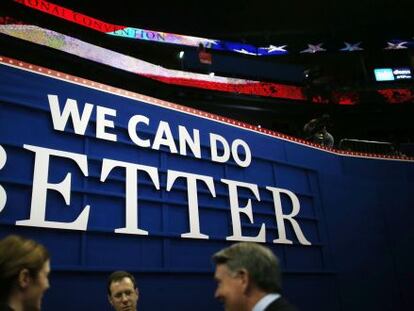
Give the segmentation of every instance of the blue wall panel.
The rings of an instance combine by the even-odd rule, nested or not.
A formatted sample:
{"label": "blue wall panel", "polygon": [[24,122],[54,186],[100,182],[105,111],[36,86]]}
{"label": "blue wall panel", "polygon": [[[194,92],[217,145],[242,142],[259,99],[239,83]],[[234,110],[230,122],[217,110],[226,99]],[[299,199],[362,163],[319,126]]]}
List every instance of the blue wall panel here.
{"label": "blue wall panel", "polygon": [[[411,266],[414,258],[413,162],[407,161],[347,157],[211,119],[165,107],[152,99],[139,100],[86,86],[5,64],[0,64],[0,146],[7,155],[6,163],[0,170],[0,184],[7,195],[7,203],[0,207],[0,237],[13,232],[34,238],[46,244],[52,255],[52,286],[44,300],[44,310],[110,310],[105,293],[106,276],[113,270],[126,269],[136,274],[141,291],[139,306],[144,310],[164,310],[173,308],[179,310],[220,310],[222,306],[213,299],[214,290],[212,254],[231,243],[225,238],[232,235],[234,221],[231,216],[228,187],[221,179],[258,185],[259,201],[250,189],[239,187],[237,202],[242,207],[251,202],[254,221],[240,213],[241,229],[243,236],[257,236],[262,225],[266,226],[266,243],[280,258],[284,275],[284,286],[287,297],[302,310],[386,310],[413,309],[413,303],[409,298],[413,290],[414,276]],[[84,176],[78,165],[70,158],[52,156],[49,165],[48,183],[59,183],[71,172],[70,205],[66,205],[61,194],[51,189],[47,190],[45,220],[66,223],[74,221],[86,206],[90,205],[86,231],[20,226],[17,222],[30,218],[33,203],[39,200],[39,191],[35,192],[35,152],[28,149],[40,147],[80,154],[87,157],[88,177]],[[160,122],[166,121],[179,148],[179,125],[183,126],[191,133],[194,128],[200,132],[201,158],[197,158],[188,150],[187,155],[173,154],[166,145],[157,150],[135,145],[128,132],[128,122],[135,115],[148,116],[149,126],[140,124],[140,137],[153,142]],[[101,181],[103,161],[114,160],[153,167],[159,180],[158,190],[147,173],[139,172],[137,184],[138,228],[148,231],[148,235],[121,234],[113,231],[126,225],[126,174],[124,168],[115,168]],[[279,235],[273,196],[267,186],[290,190],[300,203],[300,212],[294,217],[310,245],[301,244],[291,224],[285,220],[286,236],[293,244],[272,243]],[[81,112],[87,102],[95,106],[84,136],[76,133],[70,121],[62,132],[54,129],[47,94],[57,95],[62,110],[67,98],[76,100]],[[182,234],[190,231],[187,185],[183,178],[177,178],[170,191],[166,190],[171,170],[208,176],[213,179],[215,198],[204,182],[197,181],[200,232],[210,239],[182,238]],[[219,134],[230,143],[240,138],[250,147],[252,159],[249,167],[241,167],[233,159],[220,163],[211,160],[209,133]],[[116,117],[106,117],[114,122],[115,128],[107,127],[106,131],[117,135],[117,142],[96,138],[96,105],[116,110]],[[292,198],[282,193],[281,204],[284,215],[289,214],[293,207]],[[82,299],[67,299],[68,295]]]}

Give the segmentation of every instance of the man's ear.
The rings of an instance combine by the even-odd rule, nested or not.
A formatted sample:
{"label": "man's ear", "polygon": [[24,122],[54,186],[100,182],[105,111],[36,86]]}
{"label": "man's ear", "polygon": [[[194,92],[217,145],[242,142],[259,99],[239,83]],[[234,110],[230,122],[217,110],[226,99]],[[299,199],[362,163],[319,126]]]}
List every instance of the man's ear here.
{"label": "man's ear", "polygon": [[245,291],[249,288],[251,284],[250,283],[250,277],[249,272],[245,269],[240,269],[238,272],[238,276],[240,279],[242,285]]}
{"label": "man's ear", "polygon": [[18,286],[23,289],[27,288],[32,280],[32,278],[27,268],[21,269],[18,275]]}
{"label": "man's ear", "polygon": [[140,289],[136,288],[135,289],[137,296],[137,301],[139,298],[139,290]]}

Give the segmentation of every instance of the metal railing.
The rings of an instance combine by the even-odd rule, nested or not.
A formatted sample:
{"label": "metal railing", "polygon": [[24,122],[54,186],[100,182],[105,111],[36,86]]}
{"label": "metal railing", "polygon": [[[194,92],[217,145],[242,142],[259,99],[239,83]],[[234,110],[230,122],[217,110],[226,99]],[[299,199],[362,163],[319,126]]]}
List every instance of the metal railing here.
{"label": "metal railing", "polygon": [[339,143],[338,148],[342,150],[353,151],[368,153],[380,154],[393,155],[398,155],[399,152],[394,144],[390,142],[376,141],[353,139],[344,138],[346,139],[341,139]]}

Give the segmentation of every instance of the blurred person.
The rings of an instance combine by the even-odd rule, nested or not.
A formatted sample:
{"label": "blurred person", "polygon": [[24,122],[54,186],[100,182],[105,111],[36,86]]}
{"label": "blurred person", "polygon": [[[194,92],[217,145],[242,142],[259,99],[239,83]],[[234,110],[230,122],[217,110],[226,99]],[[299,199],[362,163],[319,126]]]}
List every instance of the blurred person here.
{"label": "blurred person", "polygon": [[216,265],[216,268],[214,277],[217,283],[217,288],[215,292],[215,298],[223,302],[226,311],[295,311],[296,309],[283,298],[281,294],[281,274],[279,262],[277,258],[269,248],[255,243],[243,242],[237,243],[218,252],[213,255],[213,260]]}
{"label": "blurred person", "polygon": [[41,310],[41,306],[43,294],[49,287],[49,283],[48,276],[50,272],[50,259],[47,249],[42,245],[33,240],[28,239],[15,235],[10,235],[0,240],[0,311],[24,311]]}
{"label": "blurred person", "polygon": [[305,139],[312,142],[328,147],[332,148],[334,144],[334,137],[327,130],[328,125],[330,122],[330,116],[327,114],[323,114],[320,118],[316,118],[311,120],[305,124],[303,130],[305,134]]}
{"label": "blurred person", "polygon": [[128,272],[124,271],[114,271],[108,278],[107,285],[107,289],[108,299],[110,303],[116,311],[137,311],[137,304],[139,297],[139,293],[134,276]]}

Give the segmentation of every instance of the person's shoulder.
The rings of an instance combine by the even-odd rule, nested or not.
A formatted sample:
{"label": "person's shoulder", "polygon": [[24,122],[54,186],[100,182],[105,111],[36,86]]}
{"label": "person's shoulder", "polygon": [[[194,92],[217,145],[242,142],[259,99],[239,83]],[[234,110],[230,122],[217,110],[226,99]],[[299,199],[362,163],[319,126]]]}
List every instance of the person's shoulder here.
{"label": "person's shoulder", "polygon": [[285,299],[282,297],[281,297],[270,304],[265,310],[266,311],[299,311]]}

